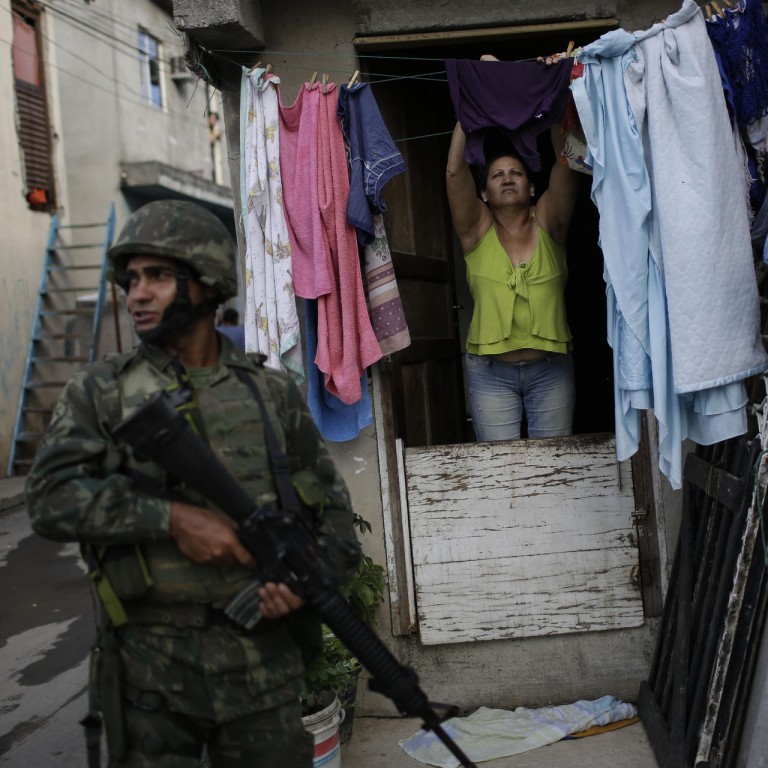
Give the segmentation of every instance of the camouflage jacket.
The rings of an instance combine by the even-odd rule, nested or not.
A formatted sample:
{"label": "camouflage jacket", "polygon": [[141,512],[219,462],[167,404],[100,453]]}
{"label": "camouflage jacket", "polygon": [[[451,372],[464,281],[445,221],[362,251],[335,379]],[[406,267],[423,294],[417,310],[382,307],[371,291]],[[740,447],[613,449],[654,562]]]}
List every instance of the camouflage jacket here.
{"label": "camouflage jacket", "polygon": [[[170,501],[136,481],[136,474],[147,477],[159,488],[175,485],[160,467],[135,457],[130,447],[115,440],[111,430],[151,394],[177,382],[171,356],[156,346],[143,344],[130,353],[112,356],[85,369],[68,383],[54,411],[52,421],[40,445],[27,482],[27,504],[34,531],[47,538],[111,548],[117,545],[140,545],[155,583],[139,600],[207,602],[221,608],[251,577],[241,566],[223,569],[195,564],[184,557],[169,537]],[[288,376],[263,367],[254,356],[247,356],[222,337],[220,362],[204,383],[194,390],[207,441],[218,457],[256,502],[276,498],[263,433],[261,412],[249,389],[233,372],[238,366],[266,383],[268,413],[283,448],[291,460],[294,480],[305,516],[335,564],[341,581],[349,577],[359,561],[359,546],[352,527],[352,510],[345,483],[336,469],[295,383]],[[198,506],[213,506],[181,484],[173,487]]]}

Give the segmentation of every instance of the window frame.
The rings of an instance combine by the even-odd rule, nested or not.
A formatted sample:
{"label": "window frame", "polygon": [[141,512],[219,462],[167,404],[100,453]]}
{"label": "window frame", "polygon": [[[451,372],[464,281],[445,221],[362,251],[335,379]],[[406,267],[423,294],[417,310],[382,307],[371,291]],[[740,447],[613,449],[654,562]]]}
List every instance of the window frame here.
{"label": "window frame", "polygon": [[139,55],[140,71],[140,93],[142,101],[147,104],[161,110],[165,110],[165,92],[163,86],[162,47],[162,42],[143,27],[138,27],[138,43],[137,47]]}

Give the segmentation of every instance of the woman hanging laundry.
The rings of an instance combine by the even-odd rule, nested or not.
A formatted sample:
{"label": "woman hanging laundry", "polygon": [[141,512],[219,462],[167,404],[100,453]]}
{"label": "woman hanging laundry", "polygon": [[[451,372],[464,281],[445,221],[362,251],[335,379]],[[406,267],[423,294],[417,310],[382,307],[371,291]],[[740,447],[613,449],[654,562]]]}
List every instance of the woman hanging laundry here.
{"label": "woman hanging laundry", "polygon": [[[568,59],[551,66],[532,62],[498,62],[493,56],[483,56],[481,62],[446,61],[452,98],[458,118],[448,156],[446,183],[453,224],[464,254],[474,309],[466,344],[467,375],[472,422],[478,441],[518,439],[525,415],[529,438],[571,435],[574,406],[574,378],[571,354],[572,338],[565,315],[564,292],[567,276],[565,241],[575,202],[578,183],[574,172],[556,160],[546,190],[534,205],[535,191],[529,168],[540,166],[535,137],[551,127],[556,159],[563,144],[559,126],[567,102],[571,63]],[[504,128],[505,140],[493,147],[487,136],[484,146],[477,137],[494,125]],[[480,175],[480,198],[467,159],[484,161]],[[507,100],[496,98],[500,88]],[[462,126],[470,130],[469,141]]]}

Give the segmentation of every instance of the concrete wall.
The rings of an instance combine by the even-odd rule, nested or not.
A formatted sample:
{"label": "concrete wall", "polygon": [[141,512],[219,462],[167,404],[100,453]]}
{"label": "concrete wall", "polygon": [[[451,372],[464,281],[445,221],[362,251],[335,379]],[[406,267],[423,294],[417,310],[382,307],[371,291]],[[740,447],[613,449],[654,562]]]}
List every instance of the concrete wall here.
{"label": "concrete wall", "polygon": [[[149,0],[126,3],[117,0],[103,0],[92,5],[66,5],[69,18],[55,17],[59,49],[64,154],[71,201],[65,215],[71,223],[104,220],[109,202],[117,204],[118,229],[130,210],[120,194],[120,163],[157,161],[211,180],[213,169],[206,112],[207,92],[205,84],[194,79],[172,80],[168,64],[169,58],[182,55],[181,39],[171,26],[171,16]],[[139,26],[160,41],[160,50],[164,107],[160,109],[142,101],[139,57],[137,49]],[[229,186],[228,169],[224,163],[225,175],[220,183]],[[211,108],[219,112],[219,97],[215,96]]]}
{"label": "concrete wall", "polygon": [[613,0],[582,2],[575,0],[552,0],[540,3],[532,3],[528,0],[511,0],[505,3],[490,4],[480,0],[457,1],[429,0],[413,3],[408,0],[354,0],[353,4],[357,17],[360,35],[369,35],[417,31],[437,31],[547,22],[579,21],[604,18],[618,18],[622,26],[629,30],[642,28],[678,9],[682,3],[674,0]]}
{"label": "concrete wall", "polygon": [[[5,477],[18,400],[22,382],[39,287],[44,250],[51,218],[48,213],[31,211],[25,199],[24,173],[16,125],[15,96],[11,45],[2,44],[0,48],[0,104],[5,105],[0,111],[0,232],[3,238],[0,253],[0,477]],[[49,99],[49,109],[54,127],[59,126],[56,90],[55,47],[43,39],[47,64],[45,68]],[[9,43],[13,37],[11,14],[0,11],[0,39]],[[53,32],[44,13],[40,23],[43,33],[51,39]],[[61,157],[59,141],[53,141],[54,160]],[[58,183],[57,197],[66,199],[66,186]],[[56,167],[56,176],[61,180],[62,169],[59,163]]]}

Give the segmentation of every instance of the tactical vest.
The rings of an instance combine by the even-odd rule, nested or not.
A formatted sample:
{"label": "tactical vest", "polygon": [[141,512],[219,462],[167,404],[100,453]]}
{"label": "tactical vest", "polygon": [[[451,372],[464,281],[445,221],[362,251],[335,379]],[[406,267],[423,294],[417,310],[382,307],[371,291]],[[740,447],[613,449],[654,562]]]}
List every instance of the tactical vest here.
{"label": "tactical vest", "polygon": [[[215,608],[224,607],[253,577],[252,572],[242,566],[222,568],[194,563],[183,555],[172,539],[145,542],[138,546],[109,547],[101,552],[103,571],[117,599],[122,602],[175,603],[207,604]],[[265,440],[261,410],[252,393],[231,369],[221,364],[209,384],[195,391],[196,408],[193,413],[199,430],[219,459],[256,503],[275,500],[276,496]],[[142,406],[147,396],[160,390],[177,386],[179,382],[160,371],[144,358],[135,356],[114,380],[119,392],[119,420],[130,415]],[[153,462],[140,460],[126,445],[125,461],[121,471],[134,478],[143,491],[159,497],[183,499],[200,506],[212,509],[212,504],[191,489],[177,483]],[[282,450],[286,449],[285,434],[263,374],[249,372],[259,389]],[[113,598],[102,599],[114,625],[125,621],[125,612],[107,604]]]}

